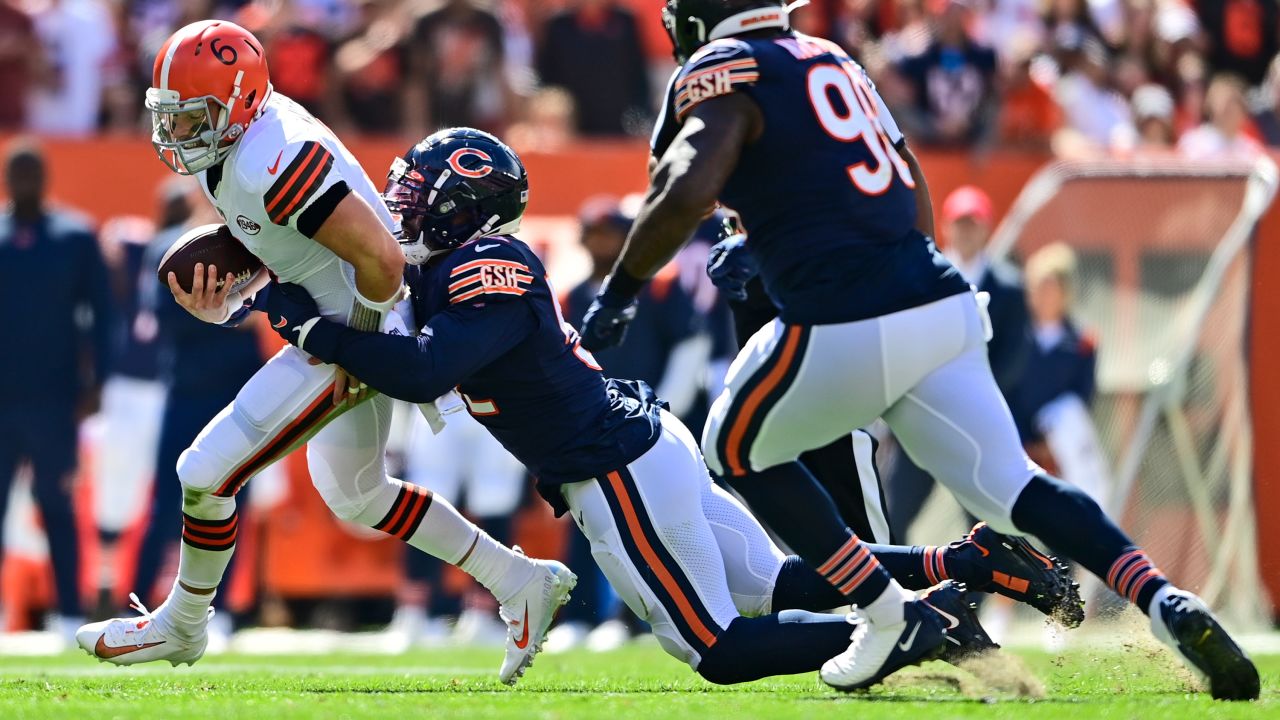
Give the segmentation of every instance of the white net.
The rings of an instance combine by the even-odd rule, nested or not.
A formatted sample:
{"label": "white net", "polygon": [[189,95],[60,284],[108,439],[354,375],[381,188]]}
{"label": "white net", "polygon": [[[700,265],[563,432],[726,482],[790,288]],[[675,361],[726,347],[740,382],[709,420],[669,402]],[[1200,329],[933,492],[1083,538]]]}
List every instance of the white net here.
{"label": "white net", "polygon": [[1276,190],[1276,167],[1265,158],[1256,164],[1206,167],[1177,164],[1079,163],[1053,165],[1034,177],[992,239],[993,254],[1023,259],[1049,242],[1065,242],[1079,257],[1075,317],[1098,337],[1097,394],[1092,413],[1111,475],[1103,502],[1173,581],[1199,593],[1237,626],[1262,626],[1271,611],[1259,578],[1252,494],[1252,439],[1246,347],[1250,297],[1249,239]]}

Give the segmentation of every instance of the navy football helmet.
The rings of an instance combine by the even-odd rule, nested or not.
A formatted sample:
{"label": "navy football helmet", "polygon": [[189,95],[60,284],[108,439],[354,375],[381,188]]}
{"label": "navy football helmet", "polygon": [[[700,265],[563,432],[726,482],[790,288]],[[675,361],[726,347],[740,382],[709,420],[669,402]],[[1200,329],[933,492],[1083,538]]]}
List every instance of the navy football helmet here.
{"label": "navy football helmet", "polygon": [[401,225],[400,243],[407,262],[420,265],[434,256],[481,237],[510,234],[517,231],[528,201],[528,178],[524,166],[514,151],[491,134],[471,128],[451,128],[432,134],[411,148],[404,156],[393,161],[382,200]]}
{"label": "navy football helmet", "polygon": [[664,25],[671,39],[677,63],[683,65],[697,49],[714,40],[760,29],[775,28],[789,29],[788,7],[784,0],[666,0],[662,13]]}

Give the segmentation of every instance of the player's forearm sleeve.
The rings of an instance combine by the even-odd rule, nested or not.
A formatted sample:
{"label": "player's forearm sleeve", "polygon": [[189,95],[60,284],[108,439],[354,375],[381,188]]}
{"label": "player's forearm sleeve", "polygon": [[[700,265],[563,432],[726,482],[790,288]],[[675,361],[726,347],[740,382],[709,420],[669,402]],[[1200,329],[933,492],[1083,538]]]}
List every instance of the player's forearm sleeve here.
{"label": "player's forearm sleeve", "polygon": [[309,331],[304,350],[322,361],[338,365],[371,387],[388,396],[414,403],[430,402],[457,386],[476,370],[490,363],[523,339],[535,325],[532,313],[525,302],[493,303],[485,308],[442,313],[433,317],[422,337],[412,337],[360,331],[323,319]]}

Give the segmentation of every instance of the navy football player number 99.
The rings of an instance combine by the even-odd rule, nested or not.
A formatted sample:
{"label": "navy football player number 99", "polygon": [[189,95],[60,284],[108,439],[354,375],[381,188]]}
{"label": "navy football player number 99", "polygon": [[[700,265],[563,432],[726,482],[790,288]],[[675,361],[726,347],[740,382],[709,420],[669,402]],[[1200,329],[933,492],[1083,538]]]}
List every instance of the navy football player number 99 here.
{"label": "navy football player number 99", "polygon": [[[851,165],[846,169],[854,185],[866,195],[879,196],[889,189],[896,171],[908,187],[914,188],[915,184],[906,164],[888,137],[879,119],[878,105],[860,70],[856,68],[831,64],[819,64],[810,69],[808,76],[808,88],[811,102],[816,115],[826,132],[834,139],[850,143],[862,140],[875,161],[874,168],[864,161]],[[837,93],[848,112],[841,112],[832,101],[831,91]]]}

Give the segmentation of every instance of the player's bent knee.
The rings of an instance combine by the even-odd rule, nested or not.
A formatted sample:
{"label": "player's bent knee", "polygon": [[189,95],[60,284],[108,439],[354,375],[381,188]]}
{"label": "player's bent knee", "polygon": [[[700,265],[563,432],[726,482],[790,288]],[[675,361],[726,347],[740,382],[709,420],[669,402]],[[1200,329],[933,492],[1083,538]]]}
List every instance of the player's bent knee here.
{"label": "player's bent knee", "polygon": [[182,452],[177,462],[176,469],[179,480],[183,487],[184,495],[188,493],[205,494],[214,492],[226,475],[226,468],[206,451],[201,449],[197,444]]}

